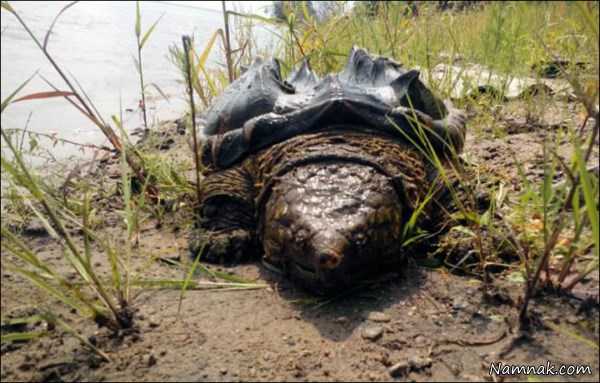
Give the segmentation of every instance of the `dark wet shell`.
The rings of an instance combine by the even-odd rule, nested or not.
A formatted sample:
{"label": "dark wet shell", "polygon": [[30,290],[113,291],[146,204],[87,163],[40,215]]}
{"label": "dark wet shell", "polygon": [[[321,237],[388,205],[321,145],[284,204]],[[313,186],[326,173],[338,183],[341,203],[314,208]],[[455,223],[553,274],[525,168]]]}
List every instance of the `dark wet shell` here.
{"label": "dark wet shell", "polygon": [[407,134],[417,137],[414,122],[418,121],[423,126],[435,149],[441,152],[446,150],[445,146],[453,146],[460,152],[464,138],[464,121],[454,109],[450,109],[429,90],[419,79],[419,71],[406,71],[399,63],[388,58],[370,56],[365,50],[353,48],[343,72],[319,79],[306,62],[285,81],[281,79],[278,62],[274,60],[266,61],[257,60],[243,76],[230,85],[207,112],[205,134],[209,136],[202,156],[204,164],[227,168],[250,154],[295,136],[325,130],[334,125],[347,125],[358,131],[368,128],[404,139]]}

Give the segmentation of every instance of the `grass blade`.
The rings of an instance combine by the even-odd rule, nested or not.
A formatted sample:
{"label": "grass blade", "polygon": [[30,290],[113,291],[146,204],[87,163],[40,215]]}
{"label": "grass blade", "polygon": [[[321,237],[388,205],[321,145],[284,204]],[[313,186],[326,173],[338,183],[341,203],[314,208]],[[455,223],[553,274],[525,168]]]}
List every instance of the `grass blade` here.
{"label": "grass blade", "polygon": [[193,262],[183,283],[181,287],[181,293],[179,298],[178,307],[178,316],[179,314],[181,309],[183,297],[192,277],[195,273],[195,271],[199,263],[200,257],[204,250],[205,244],[203,244],[201,248]]}
{"label": "grass blade", "polygon": [[135,33],[139,42],[139,39],[141,35],[141,18],[140,5],[139,1],[140,0],[136,1],[136,12],[135,29]]}
{"label": "grass blade", "polygon": [[62,302],[75,309],[80,312],[85,312],[82,306],[75,300],[68,296],[62,291],[53,286],[38,274],[17,266],[7,263],[6,265],[7,269],[18,273],[31,282],[43,291],[56,298]]}
{"label": "grass blade", "polygon": [[81,335],[65,322],[49,311],[45,313],[40,315],[48,322],[52,323],[61,327],[68,333],[74,336],[83,344],[92,350],[99,355],[108,362],[112,362],[108,355],[93,345],[85,338]]}
{"label": "grass blade", "polygon": [[24,200],[23,202],[31,209],[40,221],[44,227],[44,228],[53,239],[59,239],[59,235],[58,234],[43,215],[35,207],[29,200]]}
{"label": "grass blade", "polygon": [[586,338],[580,334],[572,330],[568,329],[564,326],[557,325],[548,321],[544,321],[544,325],[548,327],[554,331],[561,334],[566,335],[588,346],[597,350],[600,349],[599,344],[591,340]]}
{"label": "grass blade", "polygon": [[229,10],[226,12],[230,15],[246,18],[266,23],[266,24],[275,25],[281,25],[285,23],[285,22],[279,19],[275,18],[270,18],[254,14],[249,14],[241,13]]}
{"label": "grass blade", "polygon": [[[210,282],[206,281],[204,282],[188,281],[186,289],[200,289],[204,290],[215,289],[258,289],[267,288],[268,284],[261,284],[220,282]],[[146,288],[173,289],[181,289],[184,284],[186,284],[186,280],[178,280],[166,279],[162,280],[140,279],[133,282],[134,285]]]}
{"label": "grass blade", "polygon": [[45,36],[43,44],[43,49],[45,50],[47,49],[47,45],[49,41],[49,38],[53,28],[55,25],[59,17],[69,8],[76,4],[79,1],[73,1],[62,8],[59,12],[55,17],[48,30]]}
{"label": "grass blade", "polygon": [[12,7],[9,3],[8,1],[3,1],[0,3],[1,9],[4,9],[11,13],[14,13],[14,9]]}
{"label": "grass blade", "polygon": [[91,251],[89,231],[90,204],[89,199],[89,195],[86,191],[84,198],[83,205],[83,225],[86,230],[83,230],[84,240],[84,251],[86,262],[91,265]]}
{"label": "grass blade", "polygon": [[[25,87],[38,72],[37,70],[33,75],[32,75],[25,81],[15,90],[8,96],[2,101],[0,108],[0,113],[2,113],[5,109],[11,102],[12,99]],[[4,9],[4,3],[6,2],[2,3]]]}
{"label": "grass blade", "polygon": [[217,37],[218,36],[220,35],[223,42],[225,41],[224,33],[222,29],[220,28],[216,31],[215,31],[207,43],[201,55],[197,56],[198,62],[197,67],[198,71],[201,67],[205,67],[206,63]]}
{"label": "grass blade", "polygon": [[585,207],[592,229],[593,236],[595,243],[595,254],[596,258],[600,258],[600,238],[599,217],[597,207],[597,202],[594,197],[594,194],[597,198],[597,191],[594,193],[592,184],[588,170],[586,169],[586,165],[579,141],[576,137],[575,148],[575,152],[576,160],[586,205]]}
{"label": "grass blade", "polygon": [[150,86],[154,88],[167,102],[170,102],[168,97],[157,84],[153,83],[148,83],[150,84],[146,84],[146,87]]}
{"label": "grass blade", "polygon": [[48,332],[44,331],[39,331],[37,332],[16,332],[4,334],[0,336],[0,341],[3,343],[20,342],[24,342],[33,340],[39,338],[48,334]]}
{"label": "grass blade", "polygon": [[143,37],[140,44],[140,49],[142,49],[156,26],[161,19],[164,15],[164,12],[155,22],[146,32]]}
{"label": "grass blade", "polygon": [[40,321],[44,319],[39,315],[36,314],[26,317],[13,318],[9,319],[2,319],[1,324],[3,326],[8,326],[21,325],[32,324]]}

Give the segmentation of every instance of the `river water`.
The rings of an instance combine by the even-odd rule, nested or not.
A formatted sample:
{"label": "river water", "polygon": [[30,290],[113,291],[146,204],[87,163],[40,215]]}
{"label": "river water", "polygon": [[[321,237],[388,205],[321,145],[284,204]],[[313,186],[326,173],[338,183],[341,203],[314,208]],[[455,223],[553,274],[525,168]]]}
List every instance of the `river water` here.
{"label": "river water", "polygon": [[[55,26],[51,35],[48,49],[59,64],[77,78],[105,120],[109,121],[111,115],[119,114],[121,100],[124,113],[125,128],[130,131],[142,125],[139,109],[139,79],[132,57],[137,56],[136,39],[134,31],[136,7],[135,2],[98,1],[77,3],[63,14]],[[145,82],[157,84],[169,98],[166,102],[155,90],[147,102],[149,120],[177,118],[185,111],[184,88],[180,73],[168,57],[168,47],[173,44],[181,45],[181,35],[193,34],[197,48],[202,47],[214,32],[224,24],[219,2],[191,2],[204,8],[160,2],[141,2],[142,34],[162,15],[161,19],[142,51]],[[81,143],[106,144],[107,140],[95,126],[62,98],[14,102],[2,115],[2,128],[24,128],[29,118],[28,130],[51,134]],[[66,86],[35,44],[11,14],[1,10],[1,94],[2,100],[36,71],[61,89],[67,90]],[[54,17],[68,2],[10,2],[41,41]],[[51,90],[37,75],[19,95]],[[60,158],[80,153],[76,146],[60,145],[52,153]],[[216,48],[209,65],[222,60]]]}

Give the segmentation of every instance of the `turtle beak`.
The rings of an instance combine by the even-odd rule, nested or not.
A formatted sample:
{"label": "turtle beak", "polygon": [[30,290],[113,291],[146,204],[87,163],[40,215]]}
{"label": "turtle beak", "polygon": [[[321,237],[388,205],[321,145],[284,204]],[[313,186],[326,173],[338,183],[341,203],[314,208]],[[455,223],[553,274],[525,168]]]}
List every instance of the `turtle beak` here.
{"label": "turtle beak", "polygon": [[314,254],[313,258],[315,265],[315,269],[324,271],[336,269],[344,262],[344,258],[345,253],[350,246],[347,240],[335,230],[329,229],[316,235],[311,242],[310,246],[312,255]]}

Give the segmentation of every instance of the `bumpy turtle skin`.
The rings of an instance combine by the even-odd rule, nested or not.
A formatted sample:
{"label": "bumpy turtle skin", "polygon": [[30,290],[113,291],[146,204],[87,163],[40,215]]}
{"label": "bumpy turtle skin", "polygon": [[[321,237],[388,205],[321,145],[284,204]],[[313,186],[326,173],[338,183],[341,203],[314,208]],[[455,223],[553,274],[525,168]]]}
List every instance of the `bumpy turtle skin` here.
{"label": "bumpy turtle skin", "polygon": [[266,204],[261,230],[265,261],[284,271],[306,287],[319,291],[325,291],[350,285],[354,281],[394,260],[399,260],[402,235],[403,208],[395,189],[388,178],[371,166],[350,162],[325,161],[298,167],[283,175],[274,187]]}
{"label": "bumpy turtle skin", "polygon": [[210,262],[221,263],[239,262],[252,255],[250,250],[256,248],[254,231],[256,226],[254,203],[254,184],[246,169],[242,166],[239,166],[216,172],[208,171],[201,185],[201,192],[202,198],[200,202],[199,215],[196,221],[196,227],[190,240],[189,247],[194,257],[203,252],[204,259]]}
{"label": "bumpy turtle skin", "polygon": [[421,220],[430,220],[435,212],[430,209],[437,197],[442,195],[443,185],[420,152],[407,144],[389,137],[357,132],[353,127],[332,127],[327,132],[298,136],[268,148],[226,170],[207,168],[203,182],[201,216],[190,247],[196,255],[203,248],[205,259],[212,262],[233,263],[261,254],[266,263],[284,272],[315,292],[327,292],[337,287],[350,284],[357,278],[401,260],[401,245],[404,225],[414,210],[431,192],[435,197],[421,215]]}

